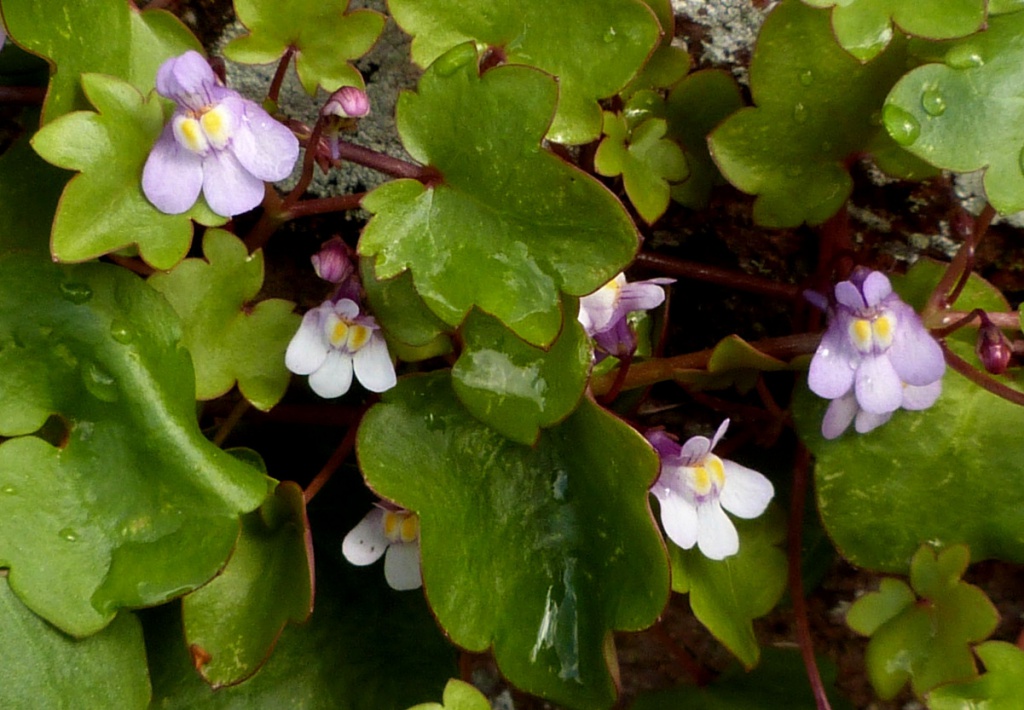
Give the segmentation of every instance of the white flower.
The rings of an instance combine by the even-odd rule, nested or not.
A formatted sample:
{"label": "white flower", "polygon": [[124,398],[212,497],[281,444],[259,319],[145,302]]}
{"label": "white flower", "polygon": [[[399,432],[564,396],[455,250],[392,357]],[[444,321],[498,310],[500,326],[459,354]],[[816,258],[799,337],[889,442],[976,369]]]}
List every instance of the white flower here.
{"label": "white flower", "polygon": [[658,278],[629,283],[621,272],[612,280],[593,293],[581,298],[578,319],[586,331],[605,352],[621,357],[630,354],[636,349],[636,337],[628,323],[628,316],[631,312],[654,309],[665,301],[664,285],[674,283],[674,279]]}
{"label": "white flower", "polygon": [[292,339],[286,351],[286,365],[291,372],[309,376],[310,387],[321,397],[334,398],[345,394],[350,388],[353,374],[365,388],[374,392],[384,392],[396,384],[396,373],[384,339],[373,318],[369,316],[361,316],[359,306],[351,299],[343,298],[336,302],[328,301],[306,313],[298,331]]}
{"label": "white flower", "polygon": [[419,588],[422,584],[420,568],[419,520],[417,515],[408,511],[374,507],[344,538],[342,548],[344,557],[351,563],[358,566],[365,566],[376,562],[381,556],[385,556],[384,572],[388,585],[399,592]]}
{"label": "white flower", "polygon": [[661,456],[661,474],[650,490],[660,501],[662,523],[669,538],[682,549],[690,549],[696,544],[704,555],[711,559],[720,560],[737,553],[739,548],[738,534],[733,523],[722,508],[741,518],[752,519],[763,513],[775,493],[771,482],[760,473],[712,454],[712,450],[724,434],[729,424],[728,418],[721,424],[712,440],[702,436],[691,437],[681,447],[675,439],[660,429],[650,431],[645,435]]}

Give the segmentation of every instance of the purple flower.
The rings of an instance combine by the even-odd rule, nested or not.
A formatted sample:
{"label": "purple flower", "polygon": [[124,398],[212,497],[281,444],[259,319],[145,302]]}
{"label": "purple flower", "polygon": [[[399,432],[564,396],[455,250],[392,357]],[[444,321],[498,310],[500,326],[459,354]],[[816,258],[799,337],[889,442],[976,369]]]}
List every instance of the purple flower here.
{"label": "purple flower", "polygon": [[321,110],[323,121],[322,132],[327,141],[328,152],[332,160],[340,159],[339,144],[339,138],[342,131],[354,130],[357,124],[357,119],[364,117],[370,113],[370,105],[368,95],[359,88],[351,86],[345,86],[336,91],[330,98]]}
{"label": "purple flower", "polygon": [[350,256],[350,250],[340,237],[334,237],[323,244],[319,252],[311,257],[311,261],[318,277],[332,283],[337,284],[353,278],[355,271],[355,266]]}
{"label": "purple flower", "polygon": [[344,538],[342,546],[343,555],[351,563],[358,566],[365,566],[376,562],[381,556],[385,556],[384,572],[388,585],[395,590],[404,591],[419,588],[422,584],[420,567],[419,520],[417,515],[408,511],[382,506],[372,509]]}
{"label": "purple flower", "polygon": [[646,437],[659,453],[661,460],[661,474],[650,490],[660,502],[662,523],[669,538],[682,549],[690,549],[696,544],[702,553],[710,559],[721,560],[738,552],[739,542],[737,530],[722,508],[741,518],[752,519],[763,513],[775,493],[771,482],[758,472],[719,457],[711,452],[725,433],[730,421],[725,419],[711,440],[703,436],[690,437],[681,447],[675,439],[661,429],[648,430]]}
{"label": "purple flower", "polygon": [[314,392],[323,398],[334,398],[345,394],[349,390],[354,375],[365,388],[374,392],[384,392],[396,384],[396,374],[384,338],[372,317],[360,315],[359,305],[344,297],[336,302],[329,300],[306,313],[298,330],[287,348],[285,360],[289,370],[299,375],[310,375],[309,383]]}
{"label": "purple flower", "polygon": [[156,78],[156,87],[159,94],[174,101],[177,106],[169,122],[151,150],[143,171],[142,185],[144,194],[160,211],[169,214],[183,214],[193,206],[202,192],[210,208],[217,214],[230,217],[247,211],[259,205],[264,196],[264,182],[280,180],[290,175],[298,155],[298,141],[290,130],[274,119],[256,103],[221,85],[206,60],[194,50],[162,63]]}
{"label": "purple flower", "polygon": [[[822,434],[827,439],[837,438],[854,422],[857,433],[867,433],[887,422],[892,417],[893,411],[881,414],[867,412],[860,408],[853,390],[844,395],[832,400],[827,410],[822,423]],[[943,381],[940,379],[928,385],[923,386],[903,385],[901,408],[908,410],[923,410],[931,407],[941,394]]]}
{"label": "purple flower", "polygon": [[893,292],[888,278],[881,272],[857,269],[848,281],[839,282],[835,288],[835,303],[829,311],[829,325],[811,362],[808,379],[810,389],[821,397],[834,400],[853,392],[858,408],[871,415],[887,415],[904,405],[905,386],[924,387],[939,381],[945,372],[945,362],[940,346],[924,327],[918,315]]}
{"label": "purple flower", "polygon": [[628,283],[624,274],[620,274],[593,293],[580,299],[579,321],[601,349],[614,356],[621,357],[631,354],[636,349],[636,337],[629,325],[628,316],[631,312],[657,308],[665,299],[664,285],[673,283],[674,279],[660,278]]}

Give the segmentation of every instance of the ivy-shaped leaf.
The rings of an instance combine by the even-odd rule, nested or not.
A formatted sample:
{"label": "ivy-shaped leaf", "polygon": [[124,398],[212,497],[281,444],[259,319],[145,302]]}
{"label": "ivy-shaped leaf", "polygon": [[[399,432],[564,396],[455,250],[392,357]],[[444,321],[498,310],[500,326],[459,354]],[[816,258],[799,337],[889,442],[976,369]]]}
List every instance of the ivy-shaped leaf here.
{"label": "ivy-shaped leaf", "polygon": [[719,561],[708,559],[696,549],[685,550],[669,543],[673,591],[690,594],[690,605],[699,621],[749,669],[758,664],[761,650],[752,625],[753,619],[763,616],[775,607],[786,588],[787,559],[777,545],[785,538],[785,525],[776,508],[757,520],[735,520],[740,537],[740,548],[738,554]]}
{"label": "ivy-shaped leaf", "polygon": [[803,0],[806,4],[819,8],[833,8],[831,16],[832,26],[839,44],[860,61],[868,62],[884,50],[893,36],[893,24],[907,34],[934,39],[950,39],[970,35],[982,27],[986,17],[986,0]]}
{"label": "ivy-shaped leaf", "polygon": [[630,130],[625,116],[605,111],[603,131],[605,135],[594,157],[595,170],[600,174],[612,177],[622,175],[626,193],[642,218],[650,225],[667,210],[670,199],[670,182],[677,182],[687,178],[688,172],[686,160],[679,145],[666,137],[667,123],[663,118],[649,118]]}
{"label": "ivy-shaped leaf", "polygon": [[186,638],[201,674],[214,688],[237,683],[252,675],[263,665],[287,622],[303,623],[310,617],[313,604],[313,573],[312,542],[301,488],[293,482],[283,482],[258,510],[243,517],[241,534],[227,566],[216,578],[183,599],[182,608]]}
{"label": "ivy-shaped leaf", "polygon": [[450,328],[430,310],[419,296],[413,283],[412,276],[408,271],[387,280],[377,280],[372,259],[361,259],[359,263],[361,279],[371,311],[388,338],[415,347],[426,346],[445,334]]}
{"label": "ivy-shaped leaf", "polygon": [[989,201],[999,212],[1008,213],[1024,209],[1024,108],[1019,99],[1019,88],[1024,80],[1024,12],[991,18],[985,31],[948,44],[943,63],[928,64],[911,71],[896,84],[887,98],[883,115],[886,127],[894,139],[912,153],[940,168],[963,172],[985,169],[984,185]]}
{"label": "ivy-shaped leaf", "polygon": [[195,420],[192,367],[174,313],[159,294],[126,270],[106,265],[62,267],[23,255],[0,256],[0,409],[0,436],[12,437],[0,444],[0,567],[8,567],[10,585],[28,607],[58,627],[78,637],[97,632],[113,618],[119,608],[155,605],[205,582],[223,566],[238,535],[238,514],[254,509],[266,496],[267,480],[261,472],[220,450],[203,437]]}
{"label": "ivy-shaped leaf", "polygon": [[67,175],[39,158],[30,146],[27,132],[0,156],[0,254],[17,248],[28,250],[44,255],[49,255],[50,222],[41,216],[54,214],[65,179]]}
{"label": "ivy-shaped leaf", "polygon": [[675,35],[675,15],[671,0],[643,0],[655,14],[661,26],[662,34],[661,41],[640,72],[620,93],[624,97],[628,97],[641,90],[670,88],[678,83],[689,71],[691,63],[690,55],[682,48],[672,45]]}
{"label": "ivy-shaped leaf", "polygon": [[0,573],[0,665],[3,669],[3,682],[0,686],[0,706],[7,708],[66,708],[71,698],[78,707],[142,709],[149,707],[150,692],[145,649],[140,625],[134,614],[122,613],[103,631],[84,639],[73,639],[49,624],[26,607],[10,589],[5,576]]}
{"label": "ivy-shaped leaf", "polygon": [[419,704],[408,710],[490,710],[491,706],[485,696],[473,686],[463,681],[456,679],[452,679],[445,686],[442,703],[431,702]]}
{"label": "ivy-shaped leaf", "polygon": [[253,405],[262,410],[269,410],[280,400],[288,386],[290,375],[284,364],[284,353],[302,319],[293,312],[294,303],[280,299],[270,299],[252,304],[263,284],[264,268],[261,249],[250,255],[244,244],[235,236],[222,230],[207,230],[203,240],[204,259],[187,259],[168,273],[155,273],[148,283],[167,298],[183,323],[185,343],[191,354],[196,373],[196,399],[207,400],[222,396],[238,381],[240,391]]}
{"label": "ivy-shaped leaf", "polygon": [[357,451],[364,475],[375,491],[420,514],[423,581],[434,614],[455,643],[475,652],[492,646],[501,671],[517,686],[573,708],[610,707],[616,692],[605,660],[612,629],[640,629],[652,623],[665,604],[669,584],[665,552],[650,515],[647,490],[657,471],[657,457],[640,435],[586,398],[563,424],[543,430],[534,448],[511,442],[469,415],[455,397],[447,374],[405,378],[368,413],[359,430]]}
{"label": "ivy-shaped leaf", "polygon": [[201,51],[200,43],[177,18],[163,10],[140,11],[131,3],[120,0],[48,0],[44,4],[33,0],[3,0],[3,13],[6,29],[19,45],[47,59],[54,68],[43,110],[43,122],[47,123],[72,110],[89,108],[78,81],[83,73],[102,73],[123,79],[144,94],[154,88],[157,71],[162,61],[190,50]]}
{"label": "ivy-shaped leaf", "polygon": [[[412,57],[417,64],[426,67],[457,45],[473,39],[478,45],[500,47],[509,63],[536,67],[559,78],[559,97],[557,111],[549,128],[543,127],[549,140],[568,144],[586,143],[599,138],[601,129],[601,111],[597,101],[615,95],[635,76],[660,40],[661,28],[653,12],[639,0],[592,0],[582,3],[565,0],[523,0],[501,3],[481,2],[468,4],[463,0],[391,0],[389,8],[397,23],[413,36]],[[468,115],[453,108],[456,119],[465,119]]]}
{"label": "ivy-shaped leaf", "polygon": [[896,579],[885,580],[880,591],[866,594],[855,602],[848,612],[847,623],[857,632],[871,637],[866,654],[866,667],[872,684],[881,699],[892,699],[909,679],[915,693],[920,696],[941,683],[971,679],[977,674],[970,646],[991,634],[998,621],[998,613],[981,589],[960,581],[968,563],[969,553],[965,546],[957,545],[937,553],[924,545],[914,555],[910,568],[910,587]]}
{"label": "ivy-shaped leaf", "polygon": [[287,49],[292,48],[296,54],[296,70],[304,89],[312,96],[318,85],[330,93],[343,86],[363,86],[362,76],[351,63],[371,49],[384,28],[385,18],[379,13],[365,9],[348,11],[349,0],[235,0],[234,5],[238,18],[251,32],[231,41],[224,50],[226,56],[233,61],[251,64],[265,64],[278,61]]}
{"label": "ivy-shaped leaf", "polygon": [[32,139],[32,146],[48,162],[63,168],[80,172],[65,186],[53,224],[51,247],[54,258],[71,262],[86,261],[137,243],[142,259],[157,269],[169,269],[184,257],[190,246],[192,234],[191,218],[208,225],[221,224],[227,220],[212,213],[201,198],[187,214],[167,215],[156,209],[143,194],[141,184],[143,165],[164,124],[160,102],[151,97],[147,100],[130,84],[107,75],[89,74],[82,77],[83,90],[99,112],[77,111],[66,115],[42,128]]}
{"label": "ivy-shaped leaf", "polygon": [[[591,341],[577,320],[567,318],[563,331],[547,352],[522,341],[495,319],[475,310],[467,318],[462,330],[465,346],[452,371],[453,388],[467,409],[476,417],[512,440],[531,445],[536,441],[540,428],[554,425],[569,415],[576,407],[583,395],[592,360]],[[577,302],[573,299],[568,302],[567,312],[578,310]]]}
{"label": "ivy-shaped leaf", "polygon": [[[888,90],[906,70],[905,42],[894,40],[885,52],[863,66],[836,43],[824,11],[810,8],[798,0],[784,0],[770,13],[761,30],[750,68],[751,90],[756,106],[741,109],[723,122],[709,137],[711,153],[725,177],[740,190],[757,196],[753,216],[759,225],[774,227],[794,227],[804,222],[819,224],[836,212],[852,192],[852,180],[844,163],[852,153],[899,150],[882,128],[878,113]],[[907,178],[927,176],[935,172],[919,161],[889,156],[885,168]]]}
{"label": "ivy-shaped leaf", "polygon": [[358,248],[362,256],[375,256],[376,278],[387,280],[409,268],[417,291],[429,307],[450,326],[458,326],[473,306],[496,316],[527,342],[544,347],[553,341],[563,326],[559,291],[578,297],[592,292],[614,277],[633,259],[637,246],[636,228],[618,201],[600,183],[543,149],[541,143],[557,99],[558,87],[552,78],[530,67],[503,65],[478,76],[476,49],[463,44],[435,62],[421,79],[418,93],[403,93],[397,107],[398,130],[407,149],[415,159],[438,168],[445,180],[430,188],[410,178],[383,184],[364,199],[362,205],[375,214],[364,231]]}
{"label": "ivy-shaped leaf", "polygon": [[683,147],[689,172],[684,181],[671,187],[671,198],[677,202],[693,209],[702,209],[707,206],[712,187],[726,183],[708,151],[707,137],[718,124],[743,106],[743,98],[737,82],[728,71],[711,69],[697,72],[684,79],[670,94],[667,103],[668,136],[679,142]]}
{"label": "ivy-shaped leaf", "polygon": [[1024,651],[1010,643],[998,641],[990,641],[977,646],[974,650],[985,666],[986,672],[977,680],[966,683],[944,685],[927,694],[927,707],[931,710],[962,710],[966,708],[984,708],[988,710],[1015,710],[1020,704],[1020,690],[1024,685]]}

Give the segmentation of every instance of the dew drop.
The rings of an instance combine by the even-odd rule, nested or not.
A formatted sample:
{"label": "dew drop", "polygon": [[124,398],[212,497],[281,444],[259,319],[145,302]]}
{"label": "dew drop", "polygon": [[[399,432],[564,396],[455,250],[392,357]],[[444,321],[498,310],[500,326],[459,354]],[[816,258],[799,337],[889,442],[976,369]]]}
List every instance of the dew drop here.
{"label": "dew drop", "polygon": [[805,86],[809,86],[813,83],[814,77],[813,73],[811,69],[803,69],[799,74],[799,81],[801,85]]}
{"label": "dew drop", "polygon": [[0,492],[1,492],[7,495],[13,495],[17,493],[17,489],[11,485],[6,485],[0,488]]}
{"label": "dew drop", "polygon": [[603,39],[605,43],[610,43],[615,41],[616,35],[616,31],[614,27],[610,27],[603,35]]}
{"label": "dew drop", "polygon": [[945,55],[945,63],[952,68],[957,69],[968,69],[980,67],[984,65],[984,59],[975,45],[967,44],[952,47]]}
{"label": "dew drop", "polygon": [[93,293],[91,287],[82,283],[66,282],[60,284],[60,290],[64,299],[76,304],[82,304],[88,301],[92,297]]}
{"label": "dew drop", "polygon": [[802,103],[797,103],[794,108],[793,113],[793,120],[798,124],[803,124],[807,122],[809,112],[806,106]]}
{"label": "dew drop", "polygon": [[895,142],[903,146],[908,146],[914,143],[920,135],[920,124],[914,116],[905,110],[894,104],[887,104],[883,110],[883,119],[887,129]]}
{"label": "dew drop", "polygon": [[940,116],[946,111],[946,102],[940,90],[936,87],[930,87],[924,91],[921,97],[921,105],[925,112],[932,116]]}
{"label": "dew drop", "polygon": [[123,322],[115,320],[111,323],[110,331],[111,337],[116,341],[123,344],[127,344],[131,342],[133,338],[133,333],[129,326]]}
{"label": "dew drop", "polygon": [[58,536],[66,541],[71,542],[76,542],[78,538],[78,534],[73,528],[68,527],[62,529],[58,532]]}
{"label": "dew drop", "polygon": [[96,363],[90,361],[83,369],[83,379],[86,389],[94,396],[102,401],[113,402],[119,398],[116,379]]}

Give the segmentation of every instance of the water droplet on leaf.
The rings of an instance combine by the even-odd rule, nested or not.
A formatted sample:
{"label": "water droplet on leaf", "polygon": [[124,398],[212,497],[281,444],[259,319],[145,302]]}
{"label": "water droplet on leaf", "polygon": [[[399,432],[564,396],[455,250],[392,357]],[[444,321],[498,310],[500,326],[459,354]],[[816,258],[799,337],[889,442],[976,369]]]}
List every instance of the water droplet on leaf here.
{"label": "water droplet on leaf", "polygon": [[604,34],[603,39],[605,43],[610,43],[614,41],[616,37],[616,31],[614,27],[610,27]]}
{"label": "water droplet on leaf", "polygon": [[58,532],[58,536],[66,541],[71,542],[77,541],[78,537],[78,533],[71,528],[63,528]]}
{"label": "water droplet on leaf", "polygon": [[92,297],[93,293],[91,288],[88,284],[70,282],[60,283],[60,290],[63,297],[70,302],[77,304],[82,304],[88,301]]}
{"label": "water droplet on leaf", "polygon": [[914,143],[920,135],[920,123],[913,115],[895,104],[887,104],[883,110],[883,119],[887,129],[894,141],[903,146],[908,146]]}
{"label": "water droplet on leaf", "polygon": [[1,492],[7,495],[13,495],[17,493],[17,489],[11,485],[6,485],[0,488],[0,492]]}
{"label": "water droplet on leaf", "polygon": [[984,65],[984,59],[976,47],[970,44],[966,44],[953,47],[946,52],[945,59],[945,63],[952,68],[959,69],[968,69],[980,67]]}
{"label": "water droplet on leaf", "polygon": [[799,74],[799,81],[801,85],[806,86],[810,86],[814,80],[814,76],[812,70],[808,69],[803,69]]}
{"label": "water droplet on leaf", "polygon": [[110,329],[111,337],[116,341],[123,344],[130,343],[133,337],[133,333],[127,324],[116,320],[112,322]]}
{"label": "water droplet on leaf", "polygon": [[930,116],[940,116],[946,111],[946,102],[940,90],[936,87],[932,87],[925,90],[922,95],[921,100],[922,107]]}
{"label": "water droplet on leaf", "polygon": [[803,124],[807,122],[809,112],[806,106],[802,103],[797,103],[794,108],[793,113],[793,120],[798,124]]}
{"label": "water droplet on leaf", "polygon": [[116,381],[114,377],[96,363],[90,362],[83,368],[83,380],[86,388],[92,395],[105,402],[115,402],[118,398],[118,390]]}

